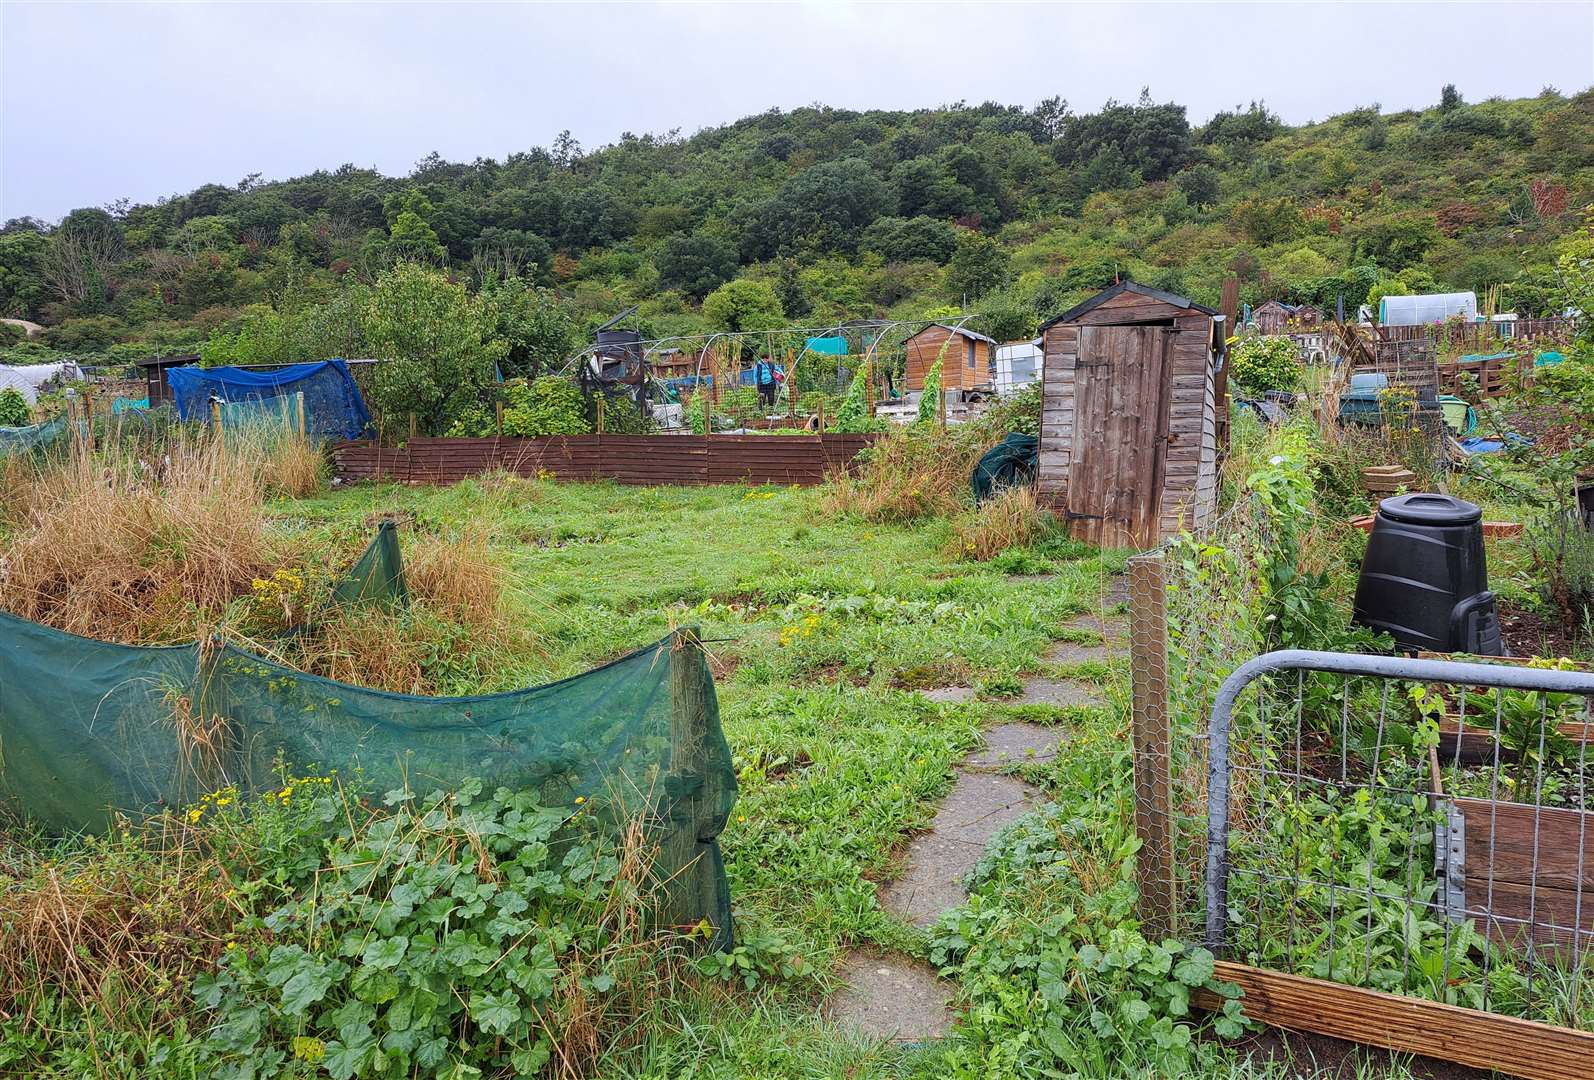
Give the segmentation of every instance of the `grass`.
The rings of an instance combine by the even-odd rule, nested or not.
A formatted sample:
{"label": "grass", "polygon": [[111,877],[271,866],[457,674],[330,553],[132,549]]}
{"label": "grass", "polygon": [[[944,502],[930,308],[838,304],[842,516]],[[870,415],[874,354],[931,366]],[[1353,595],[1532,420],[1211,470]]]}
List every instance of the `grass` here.
{"label": "grass", "polygon": [[[700,625],[712,651],[723,724],[734,754],[742,794],[721,840],[742,936],[750,942],[778,939],[807,973],[756,988],[679,986],[636,1021],[635,1035],[598,1052],[594,1075],[621,1077],[981,1076],[932,1049],[869,1045],[824,1025],[818,1009],[839,954],[859,945],[927,956],[930,939],[882,911],[876,887],[894,873],[906,839],[929,822],[960,758],[979,743],[981,728],[1015,718],[1054,725],[1069,738],[1069,754],[1017,768],[1064,806],[1052,844],[1068,856],[1073,885],[1026,877],[1018,894],[1042,906],[1066,901],[1075,889],[1111,888],[1127,867],[1123,664],[1089,662],[1067,672],[1104,688],[1107,707],[1062,710],[1000,703],[1023,674],[1047,671],[1042,656],[1055,639],[1095,640],[1063,624],[1076,613],[1102,610],[1105,584],[1124,558],[1038,534],[986,561],[964,560],[955,521],[939,514],[886,522],[839,511],[834,490],[782,488],[643,489],[604,484],[571,485],[488,476],[445,488],[367,486],[266,500],[256,510],[272,551],[299,566],[353,557],[381,517],[398,519],[413,589],[440,627],[476,626],[484,632],[434,638],[428,655],[392,660],[428,692],[507,689],[574,675],[689,622]],[[180,1076],[195,1069],[179,1026],[150,1012],[150,994],[139,992],[145,1010],[39,1075],[116,1075],[118,1061],[164,1062],[149,1075]],[[1275,1065],[1249,1065],[1215,1045],[1198,1058],[1202,1076],[1284,1076]],[[935,705],[912,690],[947,685],[978,685],[987,701]],[[75,1016],[56,999],[35,1009],[46,1025],[68,1026]],[[1117,1060],[1107,1075],[1156,1075],[1155,1068]],[[348,672],[378,661],[349,652]],[[968,1064],[984,1052],[971,1042],[960,1060]]]}

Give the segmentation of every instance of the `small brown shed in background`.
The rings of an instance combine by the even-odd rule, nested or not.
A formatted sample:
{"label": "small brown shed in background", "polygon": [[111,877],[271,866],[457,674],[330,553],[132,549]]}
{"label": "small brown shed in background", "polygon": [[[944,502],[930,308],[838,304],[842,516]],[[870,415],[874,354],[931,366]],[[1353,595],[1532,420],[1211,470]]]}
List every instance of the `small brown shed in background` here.
{"label": "small brown shed in background", "polygon": [[1214,377],[1223,338],[1216,312],[1176,295],[1126,281],[1087,300],[1043,325],[1043,394],[1037,490],[1040,500],[1068,521],[1075,537],[1103,545],[1149,547],[1181,528],[1203,525],[1215,508],[1217,456]]}
{"label": "small brown shed in background", "polygon": [[985,387],[994,385],[996,342],[992,338],[964,329],[932,324],[905,341],[906,360],[905,375],[906,391],[923,391],[925,380],[937,357],[942,356],[941,384],[943,389]]}
{"label": "small brown shed in background", "polygon": [[1321,313],[1311,305],[1289,305],[1277,300],[1269,300],[1253,310],[1252,319],[1260,333],[1268,335],[1274,335],[1315,330],[1321,322]]}
{"label": "small brown shed in background", "polygon": [[147,397],[150,407],[157,407],[162,404],[173,402],[174,397],[165,373],[172,367],[196,365],[201,362],[198,354],[178,355],[150,357],[134,361],[135,366],[139,368],[145,380]]}

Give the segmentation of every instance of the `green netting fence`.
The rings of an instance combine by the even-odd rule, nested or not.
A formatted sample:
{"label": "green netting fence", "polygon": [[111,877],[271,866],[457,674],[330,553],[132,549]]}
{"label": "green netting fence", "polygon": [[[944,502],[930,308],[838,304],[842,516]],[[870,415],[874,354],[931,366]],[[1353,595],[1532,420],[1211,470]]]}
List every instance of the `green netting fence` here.
{"label": "green netting fence", "polygon": [[65,419],[58,418],[41,424],[21,427],[0,427],[0,457],[18,456],[51,446],[68,434],[68,425]]}
{"label": "green netting fence", "polygon": [[414,790],[452,789],[471,777],[493,786],[535,790],[548,806],[582,806],[618,831],[640,818],[661,848],[654,872],[662,883],[660,921],[670,926],[712,925],[716,947],[730,943],[729,893],[717,841],[736,797],[736,779],[720,724],[712,679],[695,631],[681,630],[604,666],[560,682],[512,692],[456,698],[428,698],[366,689],[299,672],[219,641],[164,648],[134,647],[86,639],[0,612],[0,807],[59,832],[105,829],[116,811],[137,812],[189,804],[206,792],[233,785],[245,794],[275,789],[280,762],[299,774],[336,768],[342,775],[358,774],[374,792],[407,786]]}

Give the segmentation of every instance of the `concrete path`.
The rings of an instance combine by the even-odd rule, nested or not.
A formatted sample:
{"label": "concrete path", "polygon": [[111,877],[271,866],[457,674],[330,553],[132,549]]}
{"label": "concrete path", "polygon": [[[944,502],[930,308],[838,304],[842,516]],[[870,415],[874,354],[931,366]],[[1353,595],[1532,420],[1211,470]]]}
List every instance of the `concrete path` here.
{"label": "concrete path", "polygon": [[[963,883],[999,830],[1028,811],[1042,795],[1038,789],[1003,771],[1027,762],[1046,762],[1056,757],[1066,732],[1018,721],[987,730],[985,747],[970,754],[956,769],[954,786],[926,832],[913,839],[907,850],[901,875],[881,889],[880,905],[914,926],[925,927],[967,898]],[[945,1036],[952,1024],[951,987],[926,965],[900,956],[856,950],[845,958],[837,974],[844,984],[825,1005],[831,1021],[872,1038],[916,1042]],[[1086,614],[1069,621],[1068,628],[1098,634],[1102,644],[1057,643],[1043,659],[1057,665],[1110,660],[1124,653],[1128,627],[1124,618]],[[1092,687],[1070,680],[1036,676],[1026,680],[1020,702],[1062,705],[1097,705],[1104,701]],[[921,692],[932,701],[950,702],[972,701],[975,691],[966,687],[951,687]],[[1120,599],[1122,579],[1114,579],[1108,594]]]}

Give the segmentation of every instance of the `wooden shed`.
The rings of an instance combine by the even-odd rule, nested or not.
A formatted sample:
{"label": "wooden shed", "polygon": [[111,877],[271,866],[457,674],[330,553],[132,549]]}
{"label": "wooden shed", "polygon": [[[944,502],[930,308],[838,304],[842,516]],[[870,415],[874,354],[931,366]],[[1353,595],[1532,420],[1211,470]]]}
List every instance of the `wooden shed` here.
{"label": "wooden shed", "polygon": [[906,360],[905,375],[906,391],[923,391],[925,379],[938,356],[942,357],[941,383],[943,390],[957,388],[992,387],[995,380],[995,339],[964,329],[932,324],[905,341]]}
{"label": "wooden shed", "polygon": [[136,367],[140,368],[146,385],[146,393],[150,407],[156,407],[164,403],[170,403],[175,399],[165,373],[172,367],[195,365],[200,363],[199,354],[182,354],[176,355],[150,357],[133,361]]}
{"label": "wooden shed", "polygon": [[1259,332],[1269,335],[1285,334],[1316,329],[1321,321],[1321,313],[1311,305],[1290,305],[1277,300],[1270,300],[1253,309],[1252,318]]}
{"label": "wooden shed", "polygon": [[1181,527],[1199,527],[1212,515],[1216,497],[1215,373],[1223,338],[1217,313],[1186,298],[1126,281],[1094,296],[1043,325],[1043,395],[1037,491],[1041,501],[1067,520],[1075,537],[1107,546],[1151,547]]}

